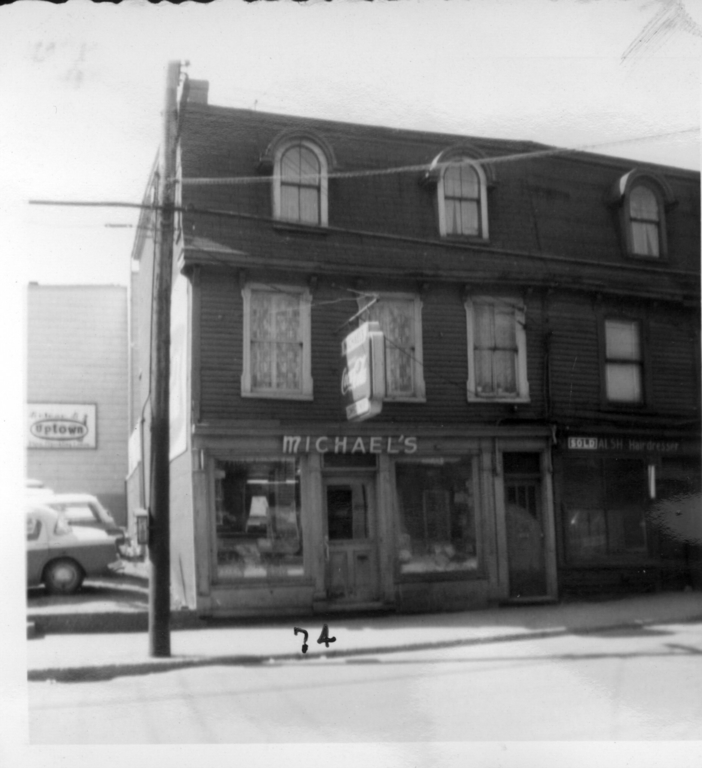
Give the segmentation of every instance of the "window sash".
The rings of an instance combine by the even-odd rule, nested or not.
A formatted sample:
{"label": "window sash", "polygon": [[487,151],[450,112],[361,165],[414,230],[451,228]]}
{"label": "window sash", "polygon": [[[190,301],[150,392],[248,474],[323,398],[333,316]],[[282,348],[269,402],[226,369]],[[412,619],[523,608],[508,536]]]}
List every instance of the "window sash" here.
{"label": "window sash", "polygon": [[321,220],[321,175],[322,171],[319,159],[311,149],[300,145],[289,148],[282,156],[281,160],[280,199],[280,214],[283,219],[310,224],[319,224]]}
{"label": "window sash", "polygon": [[643,370],[640,326],[638,322],[625,320],[606,320],[605,325],[605,379],[607,399],[612,402],[621,402],[638,403],[643,401]]}
{"label": "window sash", "polygon": [[633,189],[629,196],[629,214],[631,234],[631,245],[633,253],[639,255],[659,257],[660,253],[660,222],[661,218],[658,199],[651,189],[640,186]]}
{"label": "window sash", "polygon": [[252,391],[265,391],[269,390],[299,393],[303,391],[303,349],[304,343],[301,316],[301,297],[290,294],[251,290],[250,317],[251,387]]}
{"label": "window sash", "polygon": [[516,335],[516,309],[491,303],[474,302],[474,346],[473,353],[475,368],[475,389],[478,394],[517,395],[519,390],[518,381],[518,358],[519,352]]}
{"label": "window sash", "polygon": [[416,392],[416,340],[415,336],[416,308],[414,299],[381,299],[367,311],[368,319],[378,322],[385,336],[386,394],[392,396],[414,396]]}
{"label": "window sash", "polygon": [[445,223],[446,234],[452,235],[480,235],[480,179],[474,169],[467,166],[454,166],[446,169],[443,179]]}

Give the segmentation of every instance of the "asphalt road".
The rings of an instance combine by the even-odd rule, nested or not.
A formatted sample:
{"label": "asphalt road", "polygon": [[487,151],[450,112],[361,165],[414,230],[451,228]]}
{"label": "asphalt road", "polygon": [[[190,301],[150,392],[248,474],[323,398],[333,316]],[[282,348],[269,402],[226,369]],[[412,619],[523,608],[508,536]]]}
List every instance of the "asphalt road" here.
{"label": "asphalt road", "polygon": [[295,743],[556,740],[698,740],[702,731],[702,624],[681,624],[602,633],[428,651],[338,659],[195,668],[88,683],[29,683],[31,744]]}

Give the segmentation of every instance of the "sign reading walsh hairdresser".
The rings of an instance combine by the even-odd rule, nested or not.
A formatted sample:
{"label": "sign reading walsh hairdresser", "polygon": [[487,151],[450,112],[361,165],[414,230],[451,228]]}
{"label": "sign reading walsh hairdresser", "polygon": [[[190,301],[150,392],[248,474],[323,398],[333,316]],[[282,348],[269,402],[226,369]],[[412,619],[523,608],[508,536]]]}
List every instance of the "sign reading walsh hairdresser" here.
{"label": "sign reading walsh hairdresser", "polygon": [[65,449],[96,449],[96,404],[29,403],[27,408],[28,416],[28,448]]}

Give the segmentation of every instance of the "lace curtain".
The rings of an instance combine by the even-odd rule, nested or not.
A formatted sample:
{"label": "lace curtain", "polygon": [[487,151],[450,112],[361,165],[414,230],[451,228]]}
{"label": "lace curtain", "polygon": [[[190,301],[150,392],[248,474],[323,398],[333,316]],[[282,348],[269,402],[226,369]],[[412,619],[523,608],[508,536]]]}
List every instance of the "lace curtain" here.
{"label": "lace curtain", "polygon": [[267,389],[297,391],[302,390],[302,341],[301,334],[300,301],[298,297],[283,293],[257,292],[251,294],[251,355],[252,385],[253,389]]}

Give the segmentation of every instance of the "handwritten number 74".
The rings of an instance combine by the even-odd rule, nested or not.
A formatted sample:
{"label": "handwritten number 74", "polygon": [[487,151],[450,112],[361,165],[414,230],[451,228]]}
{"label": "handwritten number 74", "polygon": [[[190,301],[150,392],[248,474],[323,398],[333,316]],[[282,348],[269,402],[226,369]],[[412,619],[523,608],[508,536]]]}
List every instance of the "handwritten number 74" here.
{"label": "handwritten number 74", "polygon": [[[319,637],[317,640],[317,644],[324,644],[327,649],[330,643],[336,642],[336,637],[329,637],[328,626],[324,624]],[[304,636],[303,644],[301,649],[303,654],[307,652],[308,648],[307,641],[309,634],[305,629],[294,627],[294,634],[302,633]]]}

